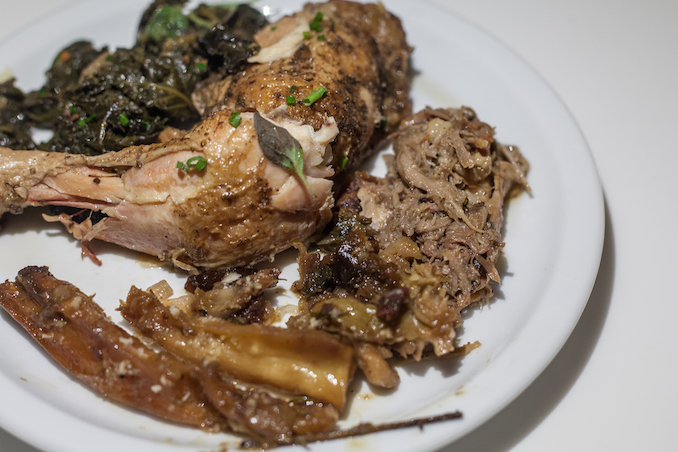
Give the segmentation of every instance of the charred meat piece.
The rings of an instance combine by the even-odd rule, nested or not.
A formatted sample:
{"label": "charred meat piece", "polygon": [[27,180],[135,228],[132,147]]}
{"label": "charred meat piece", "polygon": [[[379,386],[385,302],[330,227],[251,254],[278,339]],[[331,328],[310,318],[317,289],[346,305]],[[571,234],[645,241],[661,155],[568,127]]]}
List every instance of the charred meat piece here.
{"label": "charred meat piece", "polygon": [[[264,320],[260,315],[256,315],[257,311],[269,309],[261,297],[265,290],[277,285],[280,269],[272,267],[243,274],[236,271],[230,272],[217,272],[223,274],[220,280],[209,284],[202,284],[203,288],[193,286],[193,296],[192,310],[209,315],[221,317],[236,323],[259,323]],[[214,273],[210,272],[200,280],[204,282]]]}
{"label": "charred meat piece", "polygon": [[[290,320],[289,325],[298,328],[315,327],[335,333],[350,341],[363,342],[394,351],[404,357],[419,359],[427,346],[431,346],[437,356],[454,351],[455,330],[461,323],[460,311],[472,304],[487,301],[492,295],[491,281],[499,282],[499,274],[495,266],[502,246],[501,232],[504,202],[512,187],[521,185],[529,189],[525,177],[528,164],[516,148],[502,145],[494,140],[492,127],[478,120],[471,108],[426,110],[407,121],[394,136],[395,159],[388,160],[389,173],[384,179],[360,173],[339,201],[337,219],[332,233],[319,243],[325,251],[312,253],[302,252],[300,259],[301,279],[293,286],[301,296],[304,312]],[[373,349],[369,354],[361,353],[361,368],[374,363],[366,374],[378,374],[383,363],[365,358],[380,356]]]}
{"label": "charred meat piece", "polygon": [[[88,220],[78,223],[65,213],[50,219],[64,223],[72,234],[82,241],[84,252],[94,257],[87,244],[96,238],[156,256],[186,270],[248,265],[271,258],[274,254],[308,238],[332,219],[333,177],[337,171],[353,166],[409,113],[407,66],[410,51],[399,20],[379,5],[336,1],[305,6],[304,10],[262,30],[256,37],[261,50],[241,72],[203,86],[194,96],[198,108],[206,115],[203,121],[188,132],[161,143],[132,147],[94,157],[56,153],[0,150],[0,212],[20,213],[27,206],[55,205],[102,212],[106,216],[96,224]],[[255,113],[286,132],[299,144],[292,149],[261,149],[262,131],[254,126]],[[296,173],[271,160],[271,156],[291,153]],[[317,16],[325,39],[303,37]]]}
{"label": "charred meat piece", "polygon": [[109,320],[103,310],[88,296],[69,283],[54,278],[45,267],[28,267],[20,271],[15,282],[6,282],[0,286],[0,305],[36,339],[50,355],[70,373],[102,396],[169,421],[215,430],[228,427],[225,420],[210,403],[204,393],[194,366],[166,352],[155,352]]}
{"label": "charred meat piece", "polygon": [[267,385],[294,394],[308,396],[314,400],[330,404],[340,410],[345,403],[348,384],[352,377],[354,368],[352,347],[344,344],[325,332],[313,330],[294,330],[256,324],[239,325],[214,317],[190,317],[178,308],[165,306],[152,294],[133,287],[120,309],[124,318],[143,334],[151,338],[165,349],[195,364],[213,364],[220,373],[245,381]]}

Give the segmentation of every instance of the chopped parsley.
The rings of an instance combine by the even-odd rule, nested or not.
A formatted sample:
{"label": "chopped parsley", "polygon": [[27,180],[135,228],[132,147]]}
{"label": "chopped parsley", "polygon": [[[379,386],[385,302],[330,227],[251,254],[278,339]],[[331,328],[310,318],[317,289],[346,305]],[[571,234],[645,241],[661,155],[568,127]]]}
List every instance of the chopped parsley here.
{"label": "chopped parsley", "polygon": [[287,105],[295,105],[296,101],[294,97],[295,96],[289,95],[286,96],[286,101]]}

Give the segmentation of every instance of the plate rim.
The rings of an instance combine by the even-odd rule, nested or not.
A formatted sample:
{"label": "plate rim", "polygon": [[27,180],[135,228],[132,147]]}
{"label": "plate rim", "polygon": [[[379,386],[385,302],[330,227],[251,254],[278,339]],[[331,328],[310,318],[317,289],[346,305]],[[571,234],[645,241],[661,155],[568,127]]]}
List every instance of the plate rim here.
{"label": "plate rim", "polygon": [[[557,94],[539,74],[522,58],[494,36],[463,18],[434,4],[425,2],[427,8],[437,9],[441,14],[453,17],[489,40],[505,54],[503,56],[516,61],[520,69],[530,75],[537,83],[537,88],[545,91],[556,103],[560,110],[558,113],[563,117],[570,130],[571,138],[579,142],[578,146],[585,150],[588,160],[589,179],[596,188],[591,196],[589,209],[598,213],[597,221],[592,221],[597,229],[589,239],[594,248],[592,256],[588,262],[588,280],[579,288],[579,298],[583,299],[577,310],[571,310],[568,322],[569,328],[563,329],[558,338],[553,338],[548,357],[543,359],[530,370],[531,378],[521,380],[519,389],[514,389],[511,396],[504,398],[500,404],[494,404],[493,409],[485,412],[483,416],[479,417],[471,428],[451,439],[437,426],[426,427],[427,437],[421,450],[433,450],[445,445],[471,432],[493,417],[519,396],[536,379],[555,357],[572,333],[591,295],[602,256],[605,228],[604,198],[603,191],[591,152],[583,133],[564,103]],[[37,447],[45,448],[50,441],[35,441],[32,435],[35,431],[16,422],[17,418],[8,419],[0,409],[0,425],[24,441]],[[72,12],[86,4],[100,4],[98,0],[86,0],[73,3],[53,16],[39,18],[23,31],[11,38],[0,42],[0,50],[14,42],[23,38],[32,28],[61,14]],[[403,2],[407,0],[384,0],[384,4]],[[258,1],[258,5],[272,2]],[[0,382],[5,378],[0,372]],[[163,450],[167,449],[167,444],[163,444]],[[53,414],[59,414],[57,409]],[[85,424],[91,427],[94,424]],[[31,397],[36,397],[28,392]]]}

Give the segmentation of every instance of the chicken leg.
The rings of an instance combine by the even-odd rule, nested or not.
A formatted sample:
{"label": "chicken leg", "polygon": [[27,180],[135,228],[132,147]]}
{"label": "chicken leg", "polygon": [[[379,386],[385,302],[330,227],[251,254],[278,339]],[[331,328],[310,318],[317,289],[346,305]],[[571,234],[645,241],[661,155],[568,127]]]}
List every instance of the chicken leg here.
{"label": "chicken leg", "polygon": [[[341,170],[356,164],[410,112],[407,72],[409,49],[399,20],[379,5],[337,1],[306,5],[301,12],[284,18],[255,37],[261,48],[245,71],[199,88],[194,94],[194,102],[206,118],[189,131],[166,142],[134,147],[93,157],[0,148],[0,213],[20,214],[25,207],[52,205],[73,207],[104,213],[103,220],[76,222],[66,213],[49,219],[63,222],[71,233],[82,242],[84,252],[95,258],[88,245],[95,238],[156,256],[186,270],[245,265],[272,258],[277,253],[312,235],[329,221],[334,200],[333,179]],[[264,152],[253,120],[256,113],[289,132],[303,150],[303,172],[301,176],[272,162]],[[176,167],[195,158],[205,161],[205,167]],[[315,21],[323,31],[309,33],[309,24]],[[321,88],[328,91],[315,100],[308,97]],[[234,113],[240,117],[240,123],[229,121]]]}

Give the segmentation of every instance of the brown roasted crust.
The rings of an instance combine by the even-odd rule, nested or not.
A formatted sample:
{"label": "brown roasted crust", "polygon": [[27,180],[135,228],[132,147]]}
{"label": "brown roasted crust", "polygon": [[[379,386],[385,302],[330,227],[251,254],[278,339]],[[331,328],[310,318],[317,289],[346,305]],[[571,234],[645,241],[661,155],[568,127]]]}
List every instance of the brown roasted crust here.
{"label": "brown roasted crust", "polygon": [[[335,169],[352,167],[363,159],[372,146],[397,129],[399,122],[411,113],[408,72],[410,48],[406,41],[400,20],[385,10],[382,4],[366,4],[337,0],[324,3],[308,4],[294,16],[309,24],[318,12],[324,15],[322,23],[324,39],[317,39],[318,33],[313,33],[291,57],[263,64],[254,64],[245,71],[196,92],[194,97],[204,111],[255,109],[263,113],[271,111],[285,104],[285,99],[293,85],[296,104],[288,107],[288,112],[292,118],[319,129],[328,116],[336,118],[340,133],[333,145],[334,153],[332,163]],[[321,86],[330,92],[310,107],[305,106],[299,101]],[[268,36],[277,32],[266,27],[256,39],[266,44],[275,39]]]}

